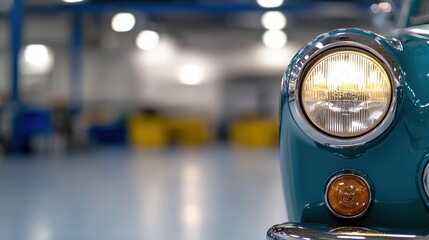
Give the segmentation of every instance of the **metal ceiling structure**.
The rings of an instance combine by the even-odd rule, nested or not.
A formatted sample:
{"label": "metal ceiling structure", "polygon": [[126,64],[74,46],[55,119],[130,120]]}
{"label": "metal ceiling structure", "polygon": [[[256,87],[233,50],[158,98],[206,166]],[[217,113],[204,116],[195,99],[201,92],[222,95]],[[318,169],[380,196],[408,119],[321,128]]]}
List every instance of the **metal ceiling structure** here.
{"label": "metal ceiling structure", "polygon": [[[223,1],[210,2],[191,0],[183,0],[143,1],[128,0],[124,1],[110,0],[100,0],[86,1],[74,4],[67,4],[55,2],[51,3],[47,2],[42,3],[36,0],[27,0],[25,6],[26,12],[32,14],[51,14],[68,12],[98,14],[108,12],[120,11],[143,12],[146,14],[158,14],[162,13],[175,14],[216,14],[225,15],[233,13],[253,11],[266,11],[267,9],[256,4],[256,1],[245,0],[238,3],[222,0]],[[269,9],[272,10],[280,10],[290,14],[307,15],[319,15],[330,11],[338,11],[338,9],[332,9],[333,3],[336,7],[351,9],[357,12],[366,12],[373,1],[325,1],[307,0],[301,1],[293,0],[286,3],[279,7]]]}

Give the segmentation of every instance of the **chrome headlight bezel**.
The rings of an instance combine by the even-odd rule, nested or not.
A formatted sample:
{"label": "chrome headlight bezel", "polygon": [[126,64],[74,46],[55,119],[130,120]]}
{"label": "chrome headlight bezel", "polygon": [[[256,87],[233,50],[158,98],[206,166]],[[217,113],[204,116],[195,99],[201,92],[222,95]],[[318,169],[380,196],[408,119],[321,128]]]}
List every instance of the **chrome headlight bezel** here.
{"label": "chrome headlight bezel", "polygon": [[[314,42],[300,51],[294,61],[294,65],[288,74],[288,96],[290,110],[295,121],[302,130],[310,137],[317,142],[326,146],[337,148],[350,148],[364,145],[373,140],[384,132],[390,126],[394,119],[397,106],[397,101],[398,89],[401,84],[401,74],[400,69],[395,60],[387,50],[378,41],[362,35],[345,33],[323,38],[319,42]],[[302,82],[307,72],[315,62],[326,54],[325,53],[344,49],[353,49],[369,55],[377,61],[381,65],[388,75],[391,85],[391,98],[390,105],[383,119],[380,123],[364,134],[353,137],[347,137],[347,138],[329,135],[322,130],[316,127],[307,117],[302,108],[300,95]]]}

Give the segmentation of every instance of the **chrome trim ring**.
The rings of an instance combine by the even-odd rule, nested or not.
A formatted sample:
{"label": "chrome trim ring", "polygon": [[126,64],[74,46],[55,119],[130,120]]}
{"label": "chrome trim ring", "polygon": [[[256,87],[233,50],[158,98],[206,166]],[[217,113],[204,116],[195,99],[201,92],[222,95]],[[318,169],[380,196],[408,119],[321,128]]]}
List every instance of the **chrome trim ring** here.
{"label": "chrome trim ring", "polygon": [[429,162],[428,162],[425,167],[423,173],[422,178],[422,182],[423,188],[427,198],[429,198]]}
{"label": "chrome trim ring", "polygon": [[[361,35],[349,33],[343,33],[332,36],[328,36],[317,42],[313,42],[309,47],[305,48],[299,52],[289,73],[283,79],[288,82],[288,98],[290,110],[295,121],[305,134],[317,142],[323,145],[335,148],[355,148],[366,144],[370,142],[386,131],[386,130],[394,120],[397,106],[397,97],[402,78],[400,69],[395,60],[385,48],[379,43],[382,39],[378,37],[374,39]],[[386,71],[391,82],[392,93],[390,106],[384,118],[378,125],[368,132],[357,137],[345,138],[331,136],[325,133],[321,130],[313,126],[308,120],[300,104],[300,89],[302,81],[309,63],[320,56],[327,51],[336,48],[351,48],[359,49],[375,57]]]}
{"label": "chrome trim ring", "polygon": [[[327,184],[326,185],[324,195],[324,200],[326,205],[332,214],[336,216],[337,217],[345,219],[354,219],[358,218],[362,216],[367,212],[370,207],[372,200],[372,191],[371,186],[367,180],[362,176],[354,173],[352,172],[342,172],[338,174],[337,174],[330,178]],[[343,176],[353,176],[358,178],[362,180],[368,188],[369,196],[368,206],[365,209],[365,210],[358,214],[353,216],[346,216],[336,213],[331,207],[328,201],[328,195],[327,197],[329,185],[330,186],[336,179]]]}

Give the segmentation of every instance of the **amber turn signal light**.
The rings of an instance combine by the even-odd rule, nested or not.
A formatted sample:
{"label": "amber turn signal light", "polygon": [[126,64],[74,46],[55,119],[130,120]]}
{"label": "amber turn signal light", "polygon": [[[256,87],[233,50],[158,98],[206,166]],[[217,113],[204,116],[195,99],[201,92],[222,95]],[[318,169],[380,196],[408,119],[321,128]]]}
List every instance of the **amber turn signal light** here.
{"label": "amber turn signal light", "polygon": [[363,177],[353,174],[339,174],[341,175],[334,176],[329,182],[326,189],[325,198],[326,203],[331,212],[335,215],[339,217],[346,218],[354,218],[362,216],[365,213],[369,206],[371,201],[371,193],[370,188],[367,181]]}

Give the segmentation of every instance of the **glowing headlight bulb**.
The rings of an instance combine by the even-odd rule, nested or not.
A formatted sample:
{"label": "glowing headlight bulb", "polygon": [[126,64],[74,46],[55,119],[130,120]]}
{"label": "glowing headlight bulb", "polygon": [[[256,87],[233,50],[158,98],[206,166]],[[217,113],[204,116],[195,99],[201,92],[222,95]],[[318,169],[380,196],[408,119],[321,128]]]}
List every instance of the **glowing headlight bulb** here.
{"label": "glowing headlight bulb", "polygon": [[339,137],[355,137],[369,132],[381,122],[388,111],[392,98],[392,89],[390,80],[388,74],[378,61],[373,57],[360,51],[346,50],[339,50],[326,54],[316,60],[315,62],[305,73],[300,91],[303,111],[307,117],[309,121],[319,129],[327,134]]}

